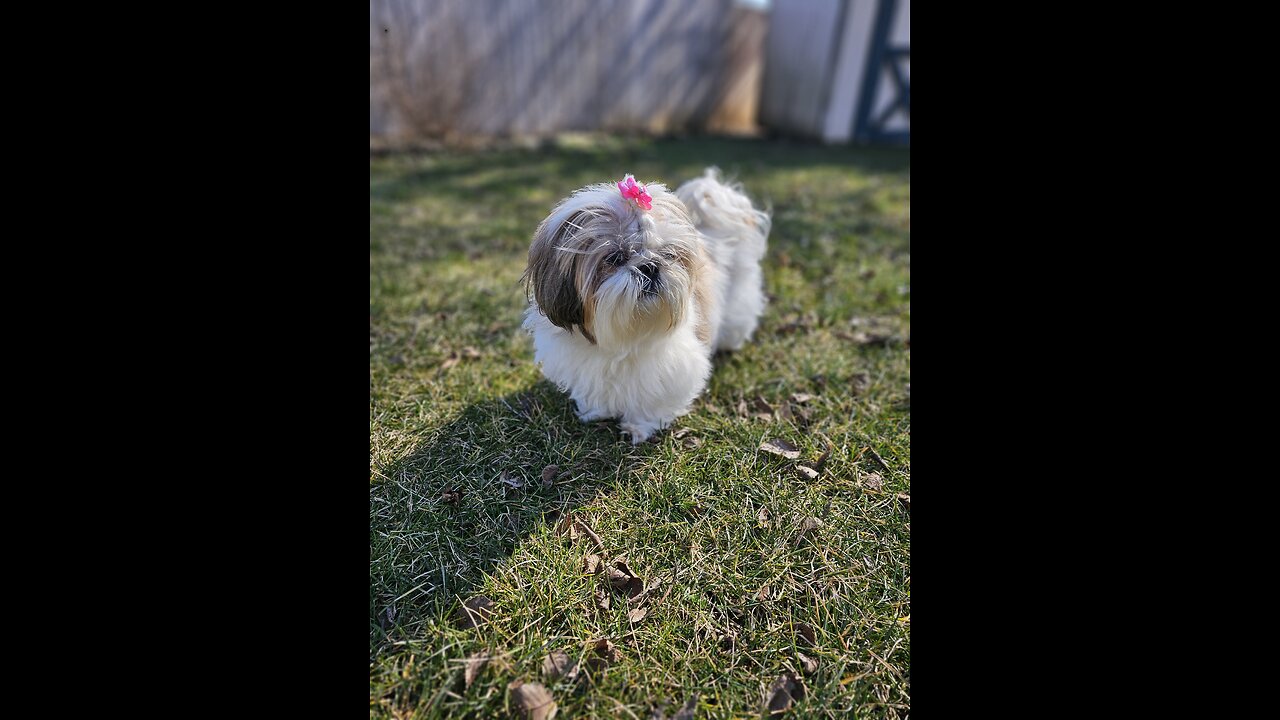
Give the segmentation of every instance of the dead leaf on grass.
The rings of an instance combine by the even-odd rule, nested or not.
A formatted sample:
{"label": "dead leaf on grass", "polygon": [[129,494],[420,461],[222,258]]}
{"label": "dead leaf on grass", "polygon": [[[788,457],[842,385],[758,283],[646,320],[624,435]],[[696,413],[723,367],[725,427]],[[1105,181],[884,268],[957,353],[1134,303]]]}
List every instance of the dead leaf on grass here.
{"label": "dead leaf on grass", "polygon": [[621,655],[616,645],[606,638],[601,638],[593,643],[594,663],[601,667],[617,662],[621,659]]}
{"label": "dead leaf on grass", "polygon": [[456,616],[458,626],[462,629],[468,629],[484,624],[493,615],[494,602],[485,596],[479,595],[467,600],[459,610]]}
{"label": "dead leaf on grass", "polygon": [[802,653],[797,652],[797,656],[806,675],[811,675],[817,671],[818,667],[818,663],[816,659],[809,657]]}
{"label": "dead leaf on grass", "polygon": [[631,610],[627,615],[628,622],[637,623],[644,619],[647,614],[647,609],[641,607]]}
{"label": "dead leaf on grass", "polygon": [[634,577],[636,576],[634,572],[627,563],[625,555],[620,555],[611,562],[613,566],[630,577]]}
{"label": "dead leaf on grass", "polygon": [[833,445],[823,436],[824,441],[826,441],[826,449],[822,455],[816,461],[799,463],[796,468],[797,472],[804,478],[809,480],[813,480],[819,477],[822,473],[828,460],[834,449]]}
{"label": "dead leaf on grass", "polygon": [[476,654],[464,660],[465,665],[464,678],[465,688],[469,688],[490,660],[490,657],[484,654]]}
{"label": "dead leaf on grass", "polygon": [[542,472],[541,478],[544,486],[549,486],[554,484],[555,480],[559,473],[559,466],[552,464],[545,467]]}
{"label": "dead leaf on grass", "polygon": [[816,644],[816,635],[814,630],[809,624],[799,624],[795,626],[796,634],[796,642],[798,646],[809,648]]}
{"label": "dead leaf on grass", "polygon": [[767,700],[766,710],[772,715],[784,713],[804,697],[804,688],[800,680],[793,673],[788,671],[779,676],[774,682],[770,688]]}
{"label": "dead leaf on grass", "polygon": [[778,419],[786,421],[794,421],[794,416],[789,403],[783,402],[776,410],[775,415]]}
{"label": "dead leaf on grass", "polygon": [[873,490],[878,490],[882,487],[883,483],[882,477],[877,473],[871,472],[866,474],[862,480],[862,483],[867,487]]}
{"label": "dead leaf on grass", "polygon": [[774,415],[774,408],[761,396],[757,396],[753,402],[751,413],[752,417],[763,420],[766,422],[772,422]]}
{"label": "dead leaf on grass", "polygon": [[557,712],[557,705],[549,691],[539,683],[525,683],[519,679],[508,685],[513,706],[520,711],[522,717],[528,720],[552,720]]}
{"label": "dead leaf on grass", "polygon": [[626,594],[630,598],[634,598],[643,593],[645,588],[643,579],[636,575],[627,564],[624,556],[620,556],[612,561],[607,569],[608,581],[611,587]]}
{"label": "dead leaf on grass", "polygon": [[791,401],[797,404],[803,405],[811,401],[815,396],[808,393],[797,393],[790,396]]}
{"label": "dead leaf on grass", "polygon": [[824,434],[822,437],[825,443],[826,448],[823,454],[819,458],[813,467],[820,473],[825,469],[825,466],[833,451],[834,447]]}
{"label": "dead leaf on grass", "polygon": [[788,441],[780,439],[772,439],[762,443],[760,447],[762,451],[789,459],[797,459],[800,455],[800,450]]}
{"label": "dead leaf on grass", "polygon": [[552,681],[562,678],[568,681],[573,681],[578,677],[579,669],[577,661],[572,659],[565,653],[561,651],[555,651],[545,657],[542,667],[542,677]]}
{"label": "dead leaf on grass", "polygon": [[507,470],[503,470],[500,478],[502,482],[512,488],[518,489],[523,487],[525,483],[523,479],[521,478],[512,477]]}
{"label": "dead leaf on grass", "polygon": [[659,600],[653,600],[651,594],[665,583],[662,577],[658,577],[649,582],[640,593],[629,596],[629,602],[633,602],[638,605],[643,604],[647,604],[652,605],[660,603],[670,594],[672,587],[668,587],[667,592]]}
{"label": "dead leaf on grass", "polygon": [[590,554],[584,558],[584,566],[583,573],[588,575],[595,574],[600,567],[601,557],[595,554]]}

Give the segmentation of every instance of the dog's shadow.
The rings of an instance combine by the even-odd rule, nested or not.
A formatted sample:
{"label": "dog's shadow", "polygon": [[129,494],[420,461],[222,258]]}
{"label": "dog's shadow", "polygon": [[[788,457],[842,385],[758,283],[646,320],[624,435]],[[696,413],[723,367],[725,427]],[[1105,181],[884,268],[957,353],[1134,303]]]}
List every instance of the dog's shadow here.
{"label": "dog's shadow", "polygon": [[[484,575],[512,553],[526,536],[544,524],[551,524],[625,480],[658,449],[654,441],[634,446],[620,436],[616,420],[585,424],[577,419],[571,399],[544,380],[521,392],[470,405],[448,424],[430,433],[419,446],[386,467],[374,467],[370,491],[370,591],[371,657],[398,639],[412,636],[429,619],[457,611],[460,601],[468,598]],[[667,430],[654,439],[665,442]]]}

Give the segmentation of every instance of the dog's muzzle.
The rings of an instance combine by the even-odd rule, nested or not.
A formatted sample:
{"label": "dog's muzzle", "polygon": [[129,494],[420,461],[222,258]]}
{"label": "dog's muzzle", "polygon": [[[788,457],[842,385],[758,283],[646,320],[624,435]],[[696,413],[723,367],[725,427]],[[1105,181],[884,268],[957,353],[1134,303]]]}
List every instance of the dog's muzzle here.
{"label": "dog's muzzle", "polygon": [[643,276],[642,289],[647,293],[656,293],[658,282],[659,269],[656,263],[647,263],[637,268]]}

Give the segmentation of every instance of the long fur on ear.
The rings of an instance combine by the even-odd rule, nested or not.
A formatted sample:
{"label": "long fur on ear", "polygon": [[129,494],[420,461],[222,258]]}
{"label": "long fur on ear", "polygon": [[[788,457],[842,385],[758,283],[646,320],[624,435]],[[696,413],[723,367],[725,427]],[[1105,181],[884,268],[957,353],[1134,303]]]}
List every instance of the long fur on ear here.
{"label": "long fur on ear", "polygon": [[572,237],[580,228],[585,212],[574,213],[562,222],[556,222],[558,214],[554,212],[539,225],[530,248],[527,267],[522,279],[526,286],[526,293],[532,293],[538,308],[554,325],[572,331],[576,325],[588,340],[594,343],[594,337],[586,330],[583,301],[575,284],[578,274],[576,266],[580,257],[579,253],[562,251],[567,239]]}

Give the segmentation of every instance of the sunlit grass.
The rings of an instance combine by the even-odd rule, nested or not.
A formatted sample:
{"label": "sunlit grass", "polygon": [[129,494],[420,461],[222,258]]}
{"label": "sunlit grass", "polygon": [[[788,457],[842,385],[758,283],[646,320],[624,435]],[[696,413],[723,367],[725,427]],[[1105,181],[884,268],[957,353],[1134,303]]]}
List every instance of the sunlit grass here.
{"label": "sunlit grass", "polygon": [[[802,676],[807,695],[791,713],[799,717],[898,716],[910,705],[910,347],[910,192],[908,151],[837,148],[767,141],[612,139],[605,145],[370,158],[370,716],[487,717],[507,713],[509,681],[546,683],[565,717],[641,717],[666,702],[669,716],[696,693],[698,718],[758,717],[770,684],[786,670]],[[630,174],[673,186],[716,164],[775,214],[765,272],[771,303],[754,341],[736,355],[720,357],[706,395],[659,442],[632,448],[610,423],[583,425],[574,419],[570,402],[540,377],[519,324],[525,301],[519,280],[532,230],[556,201],[580,186]],[[605,561],[622,554],[636,574],[661,586],[650,592],[643,621],[630,623],[626,598],[615,594],[607,611],[594,603],[600,580],[581,571],[593,543],[553,533],[558,518],[570,513],[585,520],[605,545]],[[611,638],[622,658],[569,684],[539,678],[544,656],[553,650],[589,660],[588,642]],[[804,480],[788,461],[757,451],[762,439],[788,438],[810,462],[832,447],[823,475]],[[480,628],[460,630],[454,618],[461,600],[479,594],[495,601],[495,616]],[[481,652],[496,658],[464,689],[462,660]],[[814,646],[796,645],[800,625],[813,628]],[[553,486],[541,484],[544,466],[561,468]],[[795,392],[814,396],[806,404],[787,403]],[[757,418],[757,397],[775,411]],[[800,652],[818,665],[805,669]]]}

